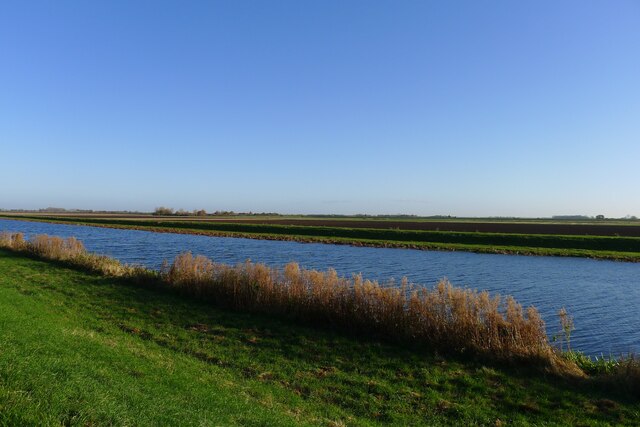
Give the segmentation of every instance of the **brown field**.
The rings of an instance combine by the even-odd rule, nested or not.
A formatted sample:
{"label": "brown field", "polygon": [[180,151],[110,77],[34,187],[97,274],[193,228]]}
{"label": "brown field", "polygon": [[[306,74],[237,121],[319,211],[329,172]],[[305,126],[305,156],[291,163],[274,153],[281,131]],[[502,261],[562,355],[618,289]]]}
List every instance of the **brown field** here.
{"label": "brown field", "polygon": [[230,222],[246,222],[260,224],[298,225],[358,228],[368,228],[414,230],[450,231],[469,232],[504,233],[533,234],[578,235],[620,236],[633,237],[640,237],[640,226],[616,225],[537,223],[495,223],[491,222],[409,221],[386,221],[310,219],[230,219],[217,221]]}

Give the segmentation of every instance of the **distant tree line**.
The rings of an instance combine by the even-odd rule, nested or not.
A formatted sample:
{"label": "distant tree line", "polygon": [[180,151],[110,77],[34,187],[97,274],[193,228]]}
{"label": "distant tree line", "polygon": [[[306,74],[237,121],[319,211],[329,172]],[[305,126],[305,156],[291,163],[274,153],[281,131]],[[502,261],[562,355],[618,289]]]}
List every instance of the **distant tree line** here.
{"label": "distant tree line", "polygon": [[181,208],[182,209],[175,210],[172,208],[161,206],[162,207],[157,207],[153,213],[153,215],[162,216],[206,216],[207,212],[203,209],[190,211],[187,211]]}
{"label": "distant tree line", "polygon": [[121,211],[98,210],[86,209],[72,209],[53,207],[46,207],[48,208],[30,209],[4,209],[0,208],[0,212],[25,213],[36,213],[34,212],[43,213],[75,213],[79,214],[94,213],[100,214],[104,213],[115,214],[141,214],[141,212],[139,211],[119,210]]}
{"label": "distant tree line", "polygon": [[[275,212],[239,212],[223,210],[219,210],[209,213],[204,209],[196,209],[192,211],[188,211],[181,208],[177,210],[169,207],[156,207],[152,215],[160,216],[266,216],[275,217],[283,215]],[[81,214],[85,213],[102,214],[147,214],[148,212],[121,210],[70,209],[57,207],[48,207],[37,209],[12,209],[0,208],[0,212],[19,213],[48,213],[52,214],[61,213],[74,213]],[[321,218],[363,218],[406,219],[453,219],[458,217],[451,215],[442,215],[422,216],[411,214],[397,214],[393,215],[383,214],[358,214],[354,215],[338,214],[323,214],[301,215],[290,215],[288,216],[307,217],[309,216]],[[550,218],[554,220],[572,220],[576,221],[585,220],[617,220],[638,221],[638,216],[632,215],[616,218],[608,218],[601,214],[595,216],[581,215],[555,215]],[[495,219],[516,220],[520,218],[516,217],[494,216],[485,218],[473,217],[459,217],[462,219]],[[539,219],[549,219],[541,216]]]}
{"label": "distant tree line", "polygon": [[211,213],[206,212],[204,209],[189,211],[182,209],[175,210],[172,208],[162,206],[156,208],[152,214],[158,216],[282,216],[277,213],[265,212],[261,213],[245,212],[223,211],[218,210]]}

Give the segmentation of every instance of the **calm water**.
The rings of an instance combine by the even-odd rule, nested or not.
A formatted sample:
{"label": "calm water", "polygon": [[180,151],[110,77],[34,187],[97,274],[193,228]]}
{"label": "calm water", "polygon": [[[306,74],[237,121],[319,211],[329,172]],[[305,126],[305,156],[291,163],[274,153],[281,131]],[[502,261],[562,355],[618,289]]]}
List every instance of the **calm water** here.
{"label": "calm water", "polygon": [[181,252],[189,250],[196,254],[206,255],[218,262],[235,263],[249,259],[279,267],[291,261],[296,261],[303,267],[323,270],[333,266],[343,276],[361,272],[366,278],[383,280],[407,276],[412,282],[431,287],[446,276],[454,285],[512,295],[524,305],[535,305],[540,311],[547,324],[547,332],[552,336],[560,327],[555,313],[563,306],[574,316],[576,328],[572,336],[572,346],[590,355],[640,353],[640,264],[614,262],[575,258],[535,257],[412,250],[408,249],[364,248],[345,246],[186,235],[7,220],[0,220],[0,231],[22,231],[28,236],[44,233],[66,237],[74,236],[82,240],[90,251],[108,255],[127,263],[134,263],[157,269],[164,259],[171,259]]}

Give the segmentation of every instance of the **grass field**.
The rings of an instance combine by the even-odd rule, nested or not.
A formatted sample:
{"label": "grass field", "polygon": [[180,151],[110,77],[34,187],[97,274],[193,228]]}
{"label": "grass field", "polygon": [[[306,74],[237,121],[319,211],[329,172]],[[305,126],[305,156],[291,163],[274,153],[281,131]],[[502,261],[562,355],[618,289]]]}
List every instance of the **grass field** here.
{"label": "grass field", "polygon": [[[434,250],[467,251],[489,253],[585,257],[640,262],[640,237],[602,235],[518,233],[467,231],[444,231],[391,228],[362,228],[346,226],[364,224],[358,221],[344,222],[337,226],[307,225],[317,220],[286,220],[293,223],[306,225],[290,225],[275,223],[254,223],[249,220],[235,221],[231,219],[215,221],[203,220],[148,217],[144,218],[21,215],[17,216],[3,216],[15,219],[68,223],[119,228],[130,228],[155,231],[280,240],[288,240],[383,247],[399,247]],[[558,223],[545,224],[533,224],[538,231],[552,230]],[[631,230],[626,234],[634,235],[638,227],[630,225],[619,225],[615,227]],[[577,225],[565,224],[563,228],[578,226],[596,230],[599,225],[587,224]],[[489,226],[489,223],[463,223],[466,228]],[[512,227],[519,224],[515,222],[496,223]],[[449,224],[462,224],[452,220]],[[377,222],[389,225],[386,221]],[[430,222],[424,221],[419,224],[426,224]],[[602,226],[614,227],[610,224]]]}
{"label": "grass field", "polygon": [[640,416],[640,403],[625,394],[619,394],[585,380],[568,380],[521,366],[499,366],[471,360],[443,358],[436,355],[342,335],[321,328],[310,329],[268,317],[227,311],[164,291],[134,286],[124,281],[75,271],[55,263],[39,261],[0,249],[0,425],[374,425],[383,423],[401,425],[636,425]]}

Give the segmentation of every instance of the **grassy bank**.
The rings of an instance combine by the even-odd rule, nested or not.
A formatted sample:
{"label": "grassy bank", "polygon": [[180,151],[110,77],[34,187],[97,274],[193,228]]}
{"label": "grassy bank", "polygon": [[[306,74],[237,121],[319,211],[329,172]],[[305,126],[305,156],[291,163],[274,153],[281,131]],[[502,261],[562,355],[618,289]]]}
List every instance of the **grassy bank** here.
{"label": "grassy bank", "polygon": [[88,218],[72,217],[8,216],[12,219],[52,222],[165,232],[278,240],[286,240],[381,247],[398,247],[431,250],[466,251],[485,253],[585,257],[623,261],[640,262],[640,238],[632,237],[526,234],[407,230],[285,225],[188,221]]}
{"label": "grassy bank", "polygon": [[382,423],[402,425],[524,425],[600,425],[621,424],[634,425],[640,415],[640,405],[625,394],[607,390],[584,379],[565,379],[521,366],[502,366],[457,358],[442,358],[430,352],[411,350],[366,339],[357,339],[320,328],[306,328],[268,316],[231,312],[164,290],[137,286],[125,279],[90,274],[0,249],[0,425],[369,425]]}

